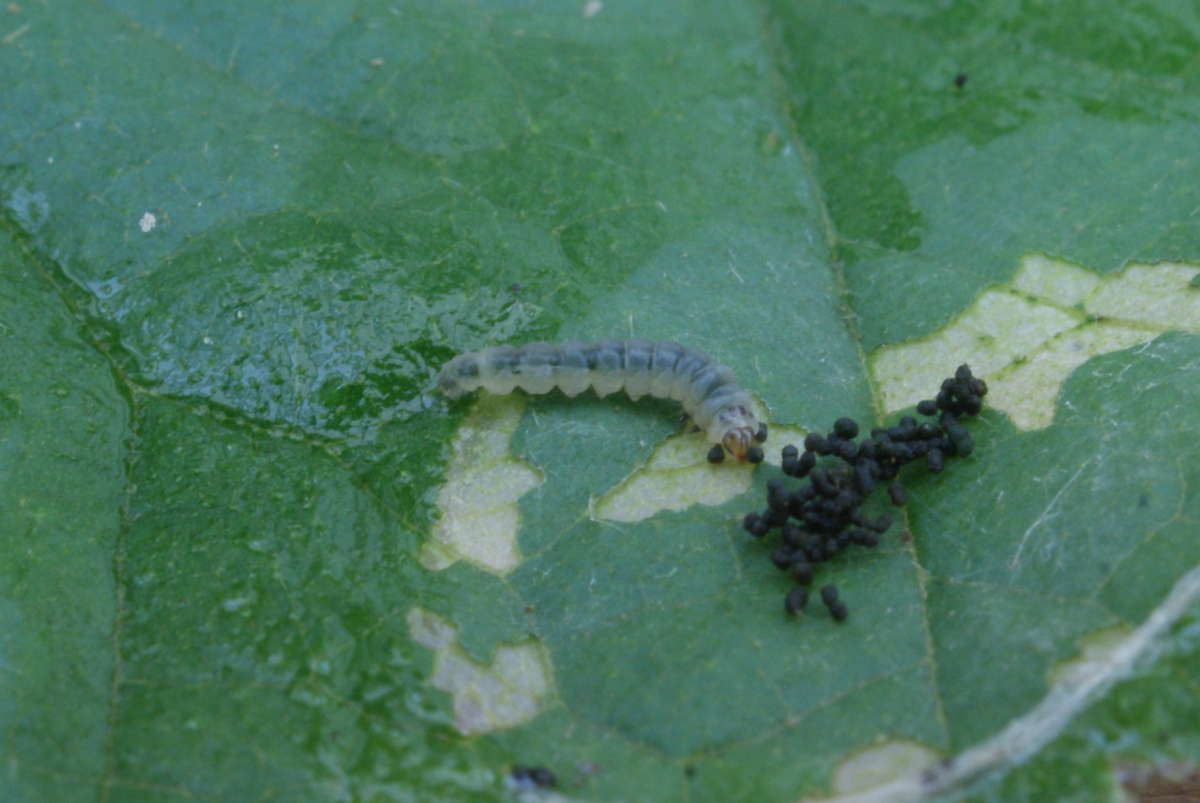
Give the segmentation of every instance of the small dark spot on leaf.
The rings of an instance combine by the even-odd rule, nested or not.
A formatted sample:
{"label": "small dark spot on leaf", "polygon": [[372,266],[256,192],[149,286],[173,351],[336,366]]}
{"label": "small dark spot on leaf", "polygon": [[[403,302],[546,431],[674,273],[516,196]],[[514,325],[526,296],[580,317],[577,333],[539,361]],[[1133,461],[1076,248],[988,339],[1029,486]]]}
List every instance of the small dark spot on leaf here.
{"label": "small dark spot on leaf", "polygon": [[684,776],[690,779],[695,777],[696,773],[696,769],[694,765],[689,764],[684,766]]}
{"label": "small dark spot on leaf", "polygon": [[532,788],[551,788],[557,785],[557,781],[553,773],[546,768],[517,765],[510,770],[510,778],[521,788],[527,789]]}
{"label": "small dark spot on leaf", "polygon": [[968,75],[964,72],[960,72],[955,76],[954,81],[955,86],[961,90],[966,83],[968,79]]}
{"label": "small dark spot on leaf", "polygon": [[1139,497],[1138,503],[1138,507],[1143,508],[1148,507],[1149,503],[1149,497],[1147,493],[1142,493]]}

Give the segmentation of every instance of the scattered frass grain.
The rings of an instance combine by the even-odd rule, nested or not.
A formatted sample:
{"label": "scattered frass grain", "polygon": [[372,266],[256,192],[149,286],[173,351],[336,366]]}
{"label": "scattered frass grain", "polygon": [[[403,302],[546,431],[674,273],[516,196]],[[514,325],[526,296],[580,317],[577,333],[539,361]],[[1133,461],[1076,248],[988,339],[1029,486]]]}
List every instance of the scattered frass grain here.
{"label": "scattered frass grain", "polygon": [[813,578],[813,566],[805,560],[803,555],[801,560],[793,562],[791,566],[791,572],[796,581],[803,586],[807,586],[811,585]]}
{"label": "scattered frass grain", "polygon": [[786,595],[784,603],[785,609],[788,614],[796,615],[804,609],[807,603],[808,591],[804,586],[796,586]]}
{"label": "scattered frass grain", "polygon": [[878,536],[874,533],[864,529],[855,529],[847,531],[850,542],[861,546],[872,548],[878,545],[879,541]]}
{"label": "scattered frass grain", "polygon": [[904,487],[897,480],[888,486],[888,494],[894,506],[904,506],[907,500]]}
{"label": "scattered frass grain", "polygon": [[848,610],[843,602],[839,599],[836,587],[832,585],[825,585],[820,591],[823,602],[834,619],[838,621],[842,621],[848,616]]}
{"label": "scattered frass grain", "polygon": [[857,436],[859,429],[857,422],[850,418],[844,417],[838,419],[834,424],[834,432],[839,438],[846,439],[851,439]]}
{"label": "scattered frass grain", "polygon": [[856,512],[851,518],[854,523],[860,526],[874,531],[880,533],[886,532],[890,527],[892,523],[892,517],[888,514],[883,514],[879,518],[872,520],[861,514]]}
{"label": "scattered frass grain", "polygon": [[942,433],[937,425],[927,422],[923,422],[916,429],[916,433],[915,437],[924,441],[932,440],[941,437]]}
{"label": "scattered frass grain", "polygon": [[954,81],[955,87],[960,90],[964,87],[968,80],[968,75],[964,72],[960,72],[955,76]]}
{"label": "scattered frass grain", "polygon": [[820,589],[820,593],[822,600],[827,606],[831,605],[838,600],[838,590],[835,585],[827,584]]}
{"label": "scattered frass grain", "polygon": [[789,495],[785,488],[782,480],[778,479],[773,479],[766,482],[768,507],[773,510],[786,510],[789,499]]}
{"label": "scattered frass grain", "polygon": [[973,440],[969,432],[951,414],[943,414],[943,426],[949,439],[952,450],[956,456],[965,457],[971,454],[973,450]]}
{"label": "scattered frass grain", "polygon": [[875,461],[865,460],[855,465],[855,477],[858,491],[864,496],[870,493],[873,489],[875,485]]}
{"label": "scattered frass grain", "polygon": [[758,513],[748,513],[743,519],[743,528],[753,536],[757,538],[761,538],[767,534],[770,528],[767,522]]}
{"label": "scattered frass grain", "polygon": [[745,459],[749,462],[753,464],[761,463],[764,458],[764,453],[760,446],[751,446],[746,449]]}

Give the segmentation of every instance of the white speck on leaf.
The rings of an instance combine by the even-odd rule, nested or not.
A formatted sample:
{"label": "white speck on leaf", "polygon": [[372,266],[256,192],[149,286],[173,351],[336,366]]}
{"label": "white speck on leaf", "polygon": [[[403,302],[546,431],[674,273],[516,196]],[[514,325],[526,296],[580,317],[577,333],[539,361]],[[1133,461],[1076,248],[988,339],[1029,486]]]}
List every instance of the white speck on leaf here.
{"label": "white speck on leaf", "polygon": [[10,44],[15,41],[29,31],[31,27],[30,23],[25,23],[7,34],[0,40],[4,44]]}
{"label": "white speck on leaf", "polygon": [[235,597],[226,599],[222,603],[223,610],[230,613],[235,612],[254,601],[254,596],[244,596],[242,597]]}
{"label": "white speck on leaf", "polygon": [[157,217],[152,213],[148,211],[141,216],[138,224],[140,229],[143,233],[147,233],[153,230],[157,224]]}

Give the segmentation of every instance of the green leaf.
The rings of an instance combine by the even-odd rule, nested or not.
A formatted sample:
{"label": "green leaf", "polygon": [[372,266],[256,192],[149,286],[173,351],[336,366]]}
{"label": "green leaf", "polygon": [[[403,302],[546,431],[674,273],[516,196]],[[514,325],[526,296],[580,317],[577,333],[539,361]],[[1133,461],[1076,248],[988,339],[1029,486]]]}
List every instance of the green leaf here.
{"label": "green leaf", "polygon": [[[485,800],[536,795],[508,777],[513,764],[551,768],[563,795],[582,800],[1092,799],[1113,795],[1131,767],[1194,766],[1200,759],[1195,624],[1200,596],[1200,465],[1195,458],[1200,343],[1197,18],[1173,4],[843,2],[734,4],[254,3],[239,9],[110,0],[91,4],[9,4],[0,21],[0,437],[0,786],[5,800]],[[851,615],[838,626],[813,601],[799,621],[782,612],[788,584],[739,524],[778,472],[778,448],[849,415],[869,429],[906,413],[964,361],[989,381],[988,409],[969,425],[977,447],[939,474],[907,468],[908,503],[878,549],[850,551],[819,567],[818,584],[836,583]],[[731,366],[773,426],[767,465],[707,465],[704,438],[681,431],[673,403],[559,395],[441,399],[433,376],[453,354],[497,343],[608,337],[674,338]]]}

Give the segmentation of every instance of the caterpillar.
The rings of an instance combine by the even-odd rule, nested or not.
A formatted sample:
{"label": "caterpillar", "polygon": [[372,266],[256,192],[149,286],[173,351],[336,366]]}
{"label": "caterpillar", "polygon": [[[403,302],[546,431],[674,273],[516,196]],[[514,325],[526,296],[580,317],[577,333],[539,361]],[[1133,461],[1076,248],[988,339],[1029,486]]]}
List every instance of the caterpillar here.
{"label": "caterpillar", "polygon": [[753,414],[749,395],[737,385],[732,371],[706,354],[671,341],[627,340],[571,341],[555,344],[540,342],[519,346],[498,346],[456,356],[443,366],[436,381],[439,391],[453,399],[480,388],[494,394],[508,394],[518,388],[530,394],[545,394],[557,388],[571,398],[591,387],[601,398],[621,389],[634,401],[645,395],[679,401],[696,426],[714,442],[707,459],[719,463],[726,451],[739,460],[761,461],[763,451],[753,443],[766,441],[767,429]]}

